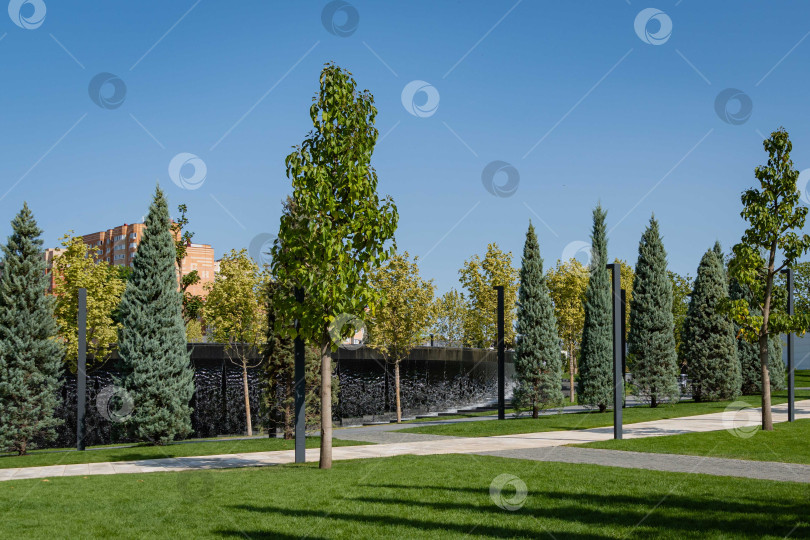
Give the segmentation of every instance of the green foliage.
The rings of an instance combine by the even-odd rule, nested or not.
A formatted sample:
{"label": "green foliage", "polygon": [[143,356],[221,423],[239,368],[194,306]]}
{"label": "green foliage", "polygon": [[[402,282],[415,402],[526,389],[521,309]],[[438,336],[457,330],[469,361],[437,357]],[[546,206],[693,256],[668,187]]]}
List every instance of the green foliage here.
{"label": "green foliage", "polygon": [[232,250],[224,255],[220,263],[220,270],[213,283],[208,284],[208,297],[203,311],[205,322],[213,328],[213,337],[216,342],[225,343],[236,353],[236,344],[246,345],[250,356],[264,340],[266,335],[266,316],[264,312],[266,276],[253,259],[249,257],[245,248],[238,251]]}
{"label": "green foliage", "polygon": [[571,259],[567,261],[557,261],[556,267],[548,272],[546,280],[553,302],[559,333],[569,358],[569,369],[575,372],[575,361],[582,337],[585,317],[584,308],[585,291],[588,283],[588,270],[577,259]]}
{"label": "green foliage", "polygon": [[466,319],[469,315],[467,301],[464,294],[452,289],[435,300],[434,311],[435,315],[434,324],[434,338],[440,345],[451,347],[461,347],[466,345],[464,332]]}
{"label": "green foliage", "polygon": [[[320,91],[309,112],[314,129],[286,160],[287,176],[292,180],[293,194],[282,215],[278,239],[272,249],[274,277],[282,282],[295,284],[305,290],[304,303],[298,303],[292,294],[279,298],[280,308],[301,321],[301,335],[322,347],[330,343],[330,326],[341,314],[362,315],[366,306],[377,306],[381,295],[369,282],[370,272],[377,268],[390,256],[392,248],[385,246],[393,237],[398,219],[396,208],[390,197],[380,201],[377,192],[377,174],[369,163],[379,131],[373,126],[377,113],[373,97],[367,90],[359,91],[350,73],[333,64],[328,64],[320,75]],[[346,328],[343,337],[348,337],[350,329]]]}
{"label": "green foliage", "polygon": [[183,301],[183,317],[187,323],[199,317],[204,305],[203,297],[189,293],[188,288],[199,283],[201,279],[198,270],[192,270],[184,275],[183,269],[183,261],[186,256],[188,247],[192,241],[194,233],[185,229],[189,222],[186,215],[187,207],[184,203],[178,206],[180,216],[172,222],[170,228],[174,237],[175,247],[175,261],[180,276],[179,280]]}
{"label": "green foliage", "polygon": [[481,348],[493,347],[497,342],[497,293],[493,287],[497,285],[504,286],[504,297],[505,343],[507,348],[514,347],[517,291],[518,287],[518,271],[512,265],[512,252],[503,252],[495,242],[487,245],[487,251],[483,259],[476,255],[465,261],[464,265],[459,271],[461,284],[467,290],[468,306],[468,316],[465,320],[465,336],[471,346]]}
{"label": "green foliage", "polygon": [[675,344],[672,308],[672,284],[667,273],[666,253],[659,231],[658,223],[653,216],[639,243],[639,255],[635,270],[634,293],[630,309],[630,327],[628,341],[629,361],[633,375],[633,383],[637,395],[650,402],[653,407],[664,401],[675,402],[679,396],[678,376],[679,372]]}
{"label": "green foliage", "polygon": [[612,363],[613,359],[612,312],[612,287],[609,273],[606,267],[607,253],[606,213],[599,204],[593,211],[593,228],[591,238],[592,249],[589,279],[585,294],[584,312],[585,316],[583,330],[579,371],[578,400],[580,404],[597,407],[603,412],[612,401],[613,391],[613,382]]}
{"label": "green foliage", "polygon": [[[794,168],[790,155],[792,144],[786,131],[781,127],[762,143],[769,156],[767,164],[756,168],[755,175],[760,184],[760,189],[753,188],[745,191],[741,197],[744,207],[741,215],[749,224],[740,242],[733,249],[734,255],[729,268],[731,276],[750,289],[755,305],[760,307],[759,314],[752,313],[744,299],[734,301],[732,312],[746,339],[755,343],[763,335],[793,332],[803,333],[810,325],[810,314],[802,314],[791,317],[786,312],[785,306],[772,302],[774,278],[784,268],[792,266],[810,247],[810,235],[796,232],[804,227],[808,209],[798,203],[800,195],[796,185],[800,172]],[[782,255],[782,262],[777,262],[777,255]]]}
{"label": "green foliage", "polygon": [[78,344],[78,289],[84,287],[87,291],[87,322],[86,333],[87,341],[88,369],[105,362],[116,343],[120,323],[113,320],[127,281],[121,278],[120,266],[112,266],[100,259],[98,247],[87,245],[81,238],[66,235],[63,239],[64,252],[54,260],[54,295],[56,299],[55,314],[59,328],[59,337],[65,347],[65,361],[69,369],[75,373],[77,368]]}
{"label": "green foliage", "polygon": [[533,416],[537,417],[539,409],[548,406],[559,406],[563,400],[561,389],[562,363],[559,339],[553,305],[543,272],[543,265],[538,241],[534,227],[530,222],[526,237],[520,272],[520,283],[517,313],[517,340],[514,365],[517,384],[513,398],[517,407],[527,407],[533,410]]}
{"label": "green foliage", "polygon": [[[399,215],[390,196],[381,201],[377,193],[377,175],[370,162],[378,134],[374,124],[377,112],[372,94],[366,90],[360,91],[350,73],[333,64],[327,64],[321,73],[319,93],[310,109],[310,117],[314,128],[286,159],[287,177],[292,181],[293,193],[282,214],[278,238],[272,249],[272,272],[275,280],[304,289],[303,302],[297,301],[290,288],[281,289],[288,293],[279,297],[277,308],[300,322],[299,335],[319,347],[321,358],[321,379],[322,443],[319,466],[331,468],[331,379],[332,373],[329,347],[337,348],[339,339],[354,334],[354,328],[337,326],[346,316],[360,318],[366,307],[379,305],[381,292],[370,285],[370,274],[390,256],[392,248],[388,243],[394,236]],[[280,326],[277,330],[291,331],[289,327]]]}
{"label": "green foliage", "polygon": [[723,303],[728,301],[728,286],[724,269],[720,258],[714,250],[709,250],[703,255],[696,277],[687,315],[684,324],[684,339],[682,353],[687,366],[688,376],[691,380],[693,398],[697,401],[717,401],[732,398],[740,393],[741,384],[740,365],[737,357],[734,327],[726,312],[722,308]]}
{"label": "green foliage", "polygon": [[175,247],[169,227],[170,223],[167,203],[161,188],[157,189],[146,220],[146,228],[133,263],[134,269],[123,296],[120,309],[123,326],[119,333],[119,346],[121,383],[132,399],[134,406],[133,414],[127,422],[139,439],[162,445],[168,444],[177,437],[184,437],[191,432],[191,408],[189,404],[194,390],[194,372],[191,366],[182,313],[182,296],[177,286],[175,263]]}
{"label": "green foliage", "polygon": [[[264,361],[261,367],[260,376],[262,390],[261,415],[265,422],[265,430],[274,431],[279,427],[285,439],[294,438],[295,418],[295,400],[294,389],[295,377],[294,340],[288,331],[278,331],[277,328],[284,325],[292,325],[292,321],[285,319],[275,309],[279,285],[268,280],[265,284],[266,339],[262,352]],[[316,348],[309,346],[305,348],[305,413],[307,425],[317,424],[320,408],[318,391],[320,387],[320,355]],[[333,404],[337,403],[337,381],[333,378]]]}
{"label": "green foliage", "polygon": [[[762,393],[762,380],[759,350],[758,344],[751,343],[741,338],[737,338],[737,355],[740,363],[742,383],[741,389],[742,395],[755,395]],[[785,373],[785,366],[782,357],[782,341],[781,336],[774,336],[769,338],[769,356],[770,382],[771,390],[781,390],[786,388]],[[759,309],[752,305],[753,297],[748,287],[742,285],[735,279],[731,277],[729,287],[729,295],[732,301],[741,299],[745,299],[749,304],[751,310]],[[735,332],[739,336],[740,326],[735,324]]]}
{"label": "green foliage", "polygon": [[370,338],[369,345],[376,349],[392,362],[397,363],[408,356],[412,348],[424,342],[427,331],[434,319],[433,300],[435,287],[432,280],[425,280],[420,277],[417,256],[411,262],[407,251],[402,254],[396,253],[379,269],[373,274],[372,283],[376,288],[384,292],[383,302],[373,310],[373,315],[369,318],[368,325]]}
{"label": "green foliage", "polygon": [[685,368],[681,353],[683,340],[684,323],[688,312],[689,300],[693,286],[693,280],[690,275],[682,276],[673,271],[669,270],[667,272],[672,285],[672,310],[676,348],[679,358],[679,364]]}
{"label": "green foliage", "polygon": [[[808,208],[799,205],[800,192],[797,188],[799,171],[794,168],[790,155],[792,144],[786,130],[780,128],[762,143],[769,156],[767,164],[756,167],[755,174],[760,186],[745,191],[741,198],[744,208],[740,214],[749,224],[739,244],[735,245],[729,270],[731,275],[751,291],[753,303],[741,298],[730,303],[730,311],[744,339],[758,343],[762,384],[762,427],[766,432],[773,429],[770,399],[769,337],[791,332],[804,334],[810,324],[810,313],[787,314],[784,303],[774,301],[774,278],[785,268],[791,267],[810,247],[810,235],[801,232],[805,224]],[[759,309],[750,309],[751,303]]]}
{"label": "green foliage", "polygon": [[13,230],[2,250],[3,254],[0,276],[0,449],[24,455],[33,446],[33,439],[50,440],[56,437],[55,428],[62,422],[53,416],[59,400],[59,378],[62,366],[63,350],[56,338],[57,324],[53,314],[54,299],[47,295],[48,283],[40,230],[26,203],[11,223]]}

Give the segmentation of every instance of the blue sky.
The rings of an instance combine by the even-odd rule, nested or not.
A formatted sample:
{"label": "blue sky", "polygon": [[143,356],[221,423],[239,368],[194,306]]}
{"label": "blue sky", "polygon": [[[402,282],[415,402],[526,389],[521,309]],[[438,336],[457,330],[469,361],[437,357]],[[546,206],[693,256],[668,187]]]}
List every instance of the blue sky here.
{"label": "blue sky", "polygon": [[[1,120],[0,235],[7,236],[10,220],[25,200],[33,208],[50,247],[69,229],[82,234],[142,219],[157,181],[165,188],[172,206],[186,202],[196,241],[214,244],[217,256],[232,248],[248,247],[256,236],[276,233],[282,200],[291,187],[284,173],[284,158],[310,128],[308,112],[322,65],[331,60],[352,71],[359,85],[375,94],[381,138],[374,155],[380,192],[394,197],[400,212],[398,247],[422,257],[421,271],[443,291],[457,285],[457,271],[465,259],[495,241],[519,260],[528,221],[535,222],[547,266],[589,237],[592,207],[599,201],[608,209],[609,254],[636,263],[638,239],[653,211],[660,222],[672,270],[693,274],[703,252],[719,239],[728,249],[742,234],[739,193],[754,183],[753,168],[765,160],[761,139],[782,124],[791,132],[797,169],[810,169],[810,109],[807,102],[810,54],[810,4],[781,2],[613,1],[469,1],[353,2],[339,6],[328,30],[321,19],[328,2],[213,1],[131,2],[29,0],[15,20],[0,11]],[[195,154],[206,166],[205,179],[189,191],[172,182],[168,164],[180,153]],[[512,196],[494,196],[482,184],[482,170],[493,161],[506,162],[520,177]],[[98,73],[114,74],[127,92],[113,97],[111,84],[102,86],[101,108],[90,97],[88,87]],[[413,81],[425,81],[439,105],[425,104],[425,91],[403,101],[402,91]],[[731,87],[752,105],[750,113],[733,98],[717,114],[716,97]],[[359,20],[353,32],[344,26],[355,12]],[[192,177],[194,165],[186,165],[180,174]],[[495,186],[505,183],[506,173],[495,176]]]}

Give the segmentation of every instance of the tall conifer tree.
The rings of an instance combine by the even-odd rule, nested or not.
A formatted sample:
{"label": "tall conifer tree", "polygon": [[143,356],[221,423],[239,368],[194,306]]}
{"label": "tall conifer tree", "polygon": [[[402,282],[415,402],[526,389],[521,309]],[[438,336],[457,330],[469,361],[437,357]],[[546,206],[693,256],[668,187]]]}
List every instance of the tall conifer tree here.
{"label": "tall conifer tree", "polygon": [[585,318],[581,348],[578,393],[578,401],[582,404],[598,407],[603,412],[612,401],[613,387],[612,359],[613,355],[612,322],[612,285],[606,265],[607,261],[607,235],[605,221],[606,213],[599,204],[593,211],[593,227],[591,239],[592,243],[589,279],[585,294]]}
{"label": "tall conifer tree", "polygon": [[520,273],[519,301],[517,311],[517,337],[515,363],[515,369],[518,382],[514,397],[516,405],[531,407],[533,418],[537,418],[541,407],[561,404],[563,400],[561,387],[562,373],[562,361],[560,344],[553,305],[543,272],[543,263],[534,226],[530,223],[525,242]]}
{"label": "tall conifer tree", "polygon": [[175,246],[170,229],[170,220],[165,196],[158,186],[146,220],[146,227],[134,261],[133,270],[120,304],[122,327],[119,338],[120,370],[124,387],[133,401],[133,414],[129,420],[138,438],[165,446],[177,437],[183,438],[191,432],[191,408],[189,404],[194,391],[194,374],[187,345],[182,309],[182,296],[178,287],[175,259]]}
{"label": "tall conifer tree", "polygon": [[23,208],[12,221],[12,233],[2,248],[3,256],[0,271],[0,449],[25,454],[32,446],[32,439],[52,440],[56,436],[55,429],[61,422],[53,416],[58,403],[59,376],[63,362],[63,349],[56,340],[57,326],[53,311],[55,301],[47,294],[48,280],[42,247],[41,232],[28,206],[24,204]]}
{"label": "tall conifer tree", "polygon": [[650,401],[651,407],[655,407],[664,400],[671,402],[677,401],[679,394],[678,377],[679,373],[674,335],[674,324],[672,312],[672,284],[667,272],[666,252],[659,232],[658,223],[653,216],[641,239],[633,286],[633,294],[630,310],[630,325],[628,345],[632,363],[633,383],[639,396]]}
{"label": "tall conifer tree", "polygon": [[722,311],[721,304],[728,296],[728,285],[720,257],[716,249],[710,249],[703,255],[697,274],[684,327],[683,354],[691,384],[693,397],[697,401],[715,401],[733,398],[739,394],[741,386],[740,366],[737,356],[734,327],[728,315]]}

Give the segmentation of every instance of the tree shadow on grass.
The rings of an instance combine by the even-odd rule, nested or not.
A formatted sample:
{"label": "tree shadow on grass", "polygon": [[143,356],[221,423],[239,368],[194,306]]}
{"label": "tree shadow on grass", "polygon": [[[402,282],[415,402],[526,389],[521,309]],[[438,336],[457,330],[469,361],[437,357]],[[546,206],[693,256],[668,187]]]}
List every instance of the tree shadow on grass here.
{"label": "tree shadow on grass", "polygon": [[[282,518],[296,518],[338,520],[371,526],[401,526],[419,530],[423,532],[442,532],[473,536],[498,537],[537,537],[541,535],[551,534],[552,536],[563,535],[567,538],[578,539],[588,539],[613,538],[609,536],[605,536],[592,533],[582,534],[547,530],[539,523],[537,528],[524,528],[500,526],[488,524],[463,524],[408,518],[396,515],[372,515],[343,512],[326,513],[320,510],[291,509],[274,506],[237,505],[229,507],[237,510],[255,512],[266,514],[275,514]],[[274,534],[263,531],[245,531],[238,534],[259,538],[277,538]],[[425,506],[419,501],[401,501],[400,504],[415,507]],[[464,511],[477,510],[477,506],[463,505]],[[231,536],[231,531],[223,530],[216,532],[223,536]],[[504,522],[510,516],[505,511]]]}
{"label": "tree shadow on grass", "polygon": [[[796,526],[791,537],[810,537],[810,500],[806,498],[804,502],[775,503],[746,496],[734,501],[724,501],[711,498],[669,494],[663,491],[642,496],[615,494],[608,495],[529,489],[527,504],[520,512],[528,512],[539,519],[546,518],[580,522],[585,525],[598,526],[611,525],[633,527],[643,519],[646,527],[652,526],[658,529],[689,532],[699,530],[739,535],[763,534],[767,531],[783,537]],[[504,512],[495,505],[483,506],[450,502],[429,502],[377,496],[350,499],[375,504],[412,505],[428,506],[440,511],[470,511],[497,514]],[[489,488],[450,487],[385,484],[365,484],[365,487],[399,490],[429,490],[453,493],[463,492],[484,497],[489,497]],[[557,505],[551,508],[541,502],[553,500]],[[532,506],[541,507],[535,511]]]}

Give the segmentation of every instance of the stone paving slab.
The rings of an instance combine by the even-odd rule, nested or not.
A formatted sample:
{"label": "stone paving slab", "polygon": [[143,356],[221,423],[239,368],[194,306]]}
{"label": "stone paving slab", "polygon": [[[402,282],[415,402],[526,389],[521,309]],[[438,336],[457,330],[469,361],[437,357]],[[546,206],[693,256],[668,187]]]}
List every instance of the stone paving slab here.
{"label": "stone paving slab", "polygon": [[[380,458],[403,455],[475,454],[532,450],[611,439],[614,433],[611,426],[591,429],[532,433],[470,438],[456,437],[373,445],[351,446],[333,448],[333,460]],[[87,475],[116,474],[204,469],[266,466],[293,463],[294,450],[172,458],[123,462],[91,463],[86,468],[62,465],[11,469],[0,469],[0,480]],[[721,430],[730,428],[726,413],[714,413],[705,415],[658,420],[624,426],[624,439]],[[810,418],[810,400],[796,402],[796,418]],[[757,414],[737,420],[733,427],[738,428],[759,425]],[[774,422],[787,421],[786,405],[773,407]],[[308,462],[319,461],[319,450],[309,449],[306,454]],[[759,470],[762,462],[744,461],[749,471]],[[733,471],[735,466],[728,465],[728,470]],[[756,414],[758,409],[750,408]]]}
{"label": "stone paving slab", "polygon": [[505,450],[478,453],[478,455],[485,455],[538,461],[601,465],[615,467],[701,474],[750,478],[756,479],[810,483],[810,465],[775,462],[756,461],[672,454],[648,453],[614,450],[558,446],[558,447],[535,448],[515,450]]}

